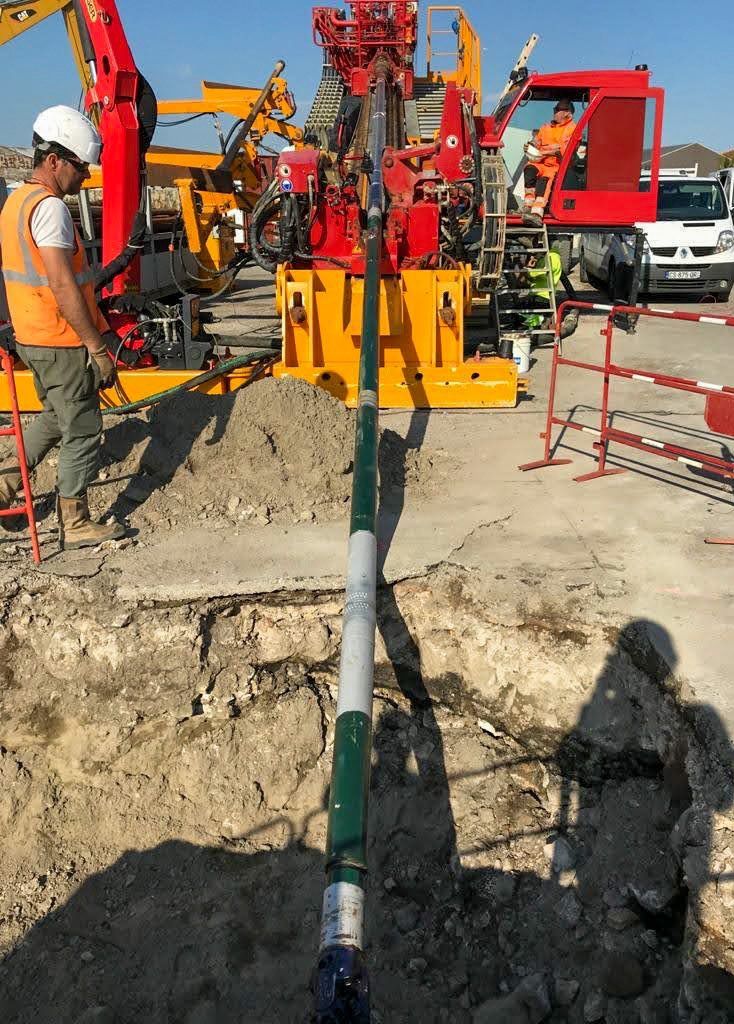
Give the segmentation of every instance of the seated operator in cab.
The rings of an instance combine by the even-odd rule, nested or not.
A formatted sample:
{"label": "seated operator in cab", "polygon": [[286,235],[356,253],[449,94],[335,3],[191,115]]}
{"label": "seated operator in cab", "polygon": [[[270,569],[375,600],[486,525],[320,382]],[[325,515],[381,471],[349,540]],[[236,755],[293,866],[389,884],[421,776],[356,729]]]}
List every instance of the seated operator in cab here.
{"label": "seated operator in cab", "polygon": [[531,142],[525,145],[525,149],[530,161],[524,169],[525,193],[525,204],[523,208],[523,223],[534,226],[541,226],[545,210],[550,197],[553,182],[559,170],[561,159],[577,127],[574,117],[575,109],[573,101],[562,99],[555,104],[553,120],[539,129]]}

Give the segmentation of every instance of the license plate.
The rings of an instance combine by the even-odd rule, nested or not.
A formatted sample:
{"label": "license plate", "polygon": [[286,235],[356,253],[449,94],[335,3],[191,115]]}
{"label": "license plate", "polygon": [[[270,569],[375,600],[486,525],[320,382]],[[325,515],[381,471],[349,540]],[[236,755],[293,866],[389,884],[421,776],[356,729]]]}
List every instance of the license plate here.
{"label": "license plate", "polygon": [[686,271],[669,271],[665,272],[665,279],[670,280],[691,280],[700,279],[701,275],[701,271],[697,270],[690,270]]}

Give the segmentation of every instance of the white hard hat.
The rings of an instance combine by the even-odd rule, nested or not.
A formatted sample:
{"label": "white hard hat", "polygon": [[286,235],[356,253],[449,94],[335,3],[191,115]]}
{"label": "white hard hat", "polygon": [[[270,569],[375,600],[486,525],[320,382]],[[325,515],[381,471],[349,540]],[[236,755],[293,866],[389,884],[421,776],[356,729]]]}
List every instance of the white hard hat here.
{"label": "white hard hat", "polygon": [[34,145],[36,137],[42,141],[37,147],[43,149],[43,143],[56,143],[72,153],[82,162],[90,164],[98,164],[102,147],[102,140],[94,124],[83,114],[73,108],[60,104],[40,112],[33,125]]}

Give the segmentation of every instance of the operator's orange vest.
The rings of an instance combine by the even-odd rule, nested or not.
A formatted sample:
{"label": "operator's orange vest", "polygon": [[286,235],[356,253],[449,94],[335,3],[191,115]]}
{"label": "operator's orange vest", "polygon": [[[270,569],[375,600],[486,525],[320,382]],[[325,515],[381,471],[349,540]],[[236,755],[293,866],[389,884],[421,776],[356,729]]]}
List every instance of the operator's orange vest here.
{"label": "operator's orange vest", "polygon": [[[34,210],[43,199],[54,194],[44,186],[34,183],[25,183],[11,193],[0,215],[0,252],[9,312],[15,336],[20,344],[31,346],[74,348],[82,347],[81,339],[61,314],[49,284],[44,265],[31,232],[31,220]],[[101,333],[109,328],[97,307],[94,291],[94,273],[89,267],[79,233],[75,228],[76,249],[71,253],[73,272],[86,301],[91,316]]]}
{"label": "operator's orange vest", "polygon": [[[536,137],[537,145],[541,147],[546,146],[559,146],[563,154],[577,127],[576,123],[572,120],[564,125],[557,125],[551,122],[542,126],[537,133]],[[560,168],[560,159],[556,156],[545,156],[533,162],[538,167],[556,171]]]}

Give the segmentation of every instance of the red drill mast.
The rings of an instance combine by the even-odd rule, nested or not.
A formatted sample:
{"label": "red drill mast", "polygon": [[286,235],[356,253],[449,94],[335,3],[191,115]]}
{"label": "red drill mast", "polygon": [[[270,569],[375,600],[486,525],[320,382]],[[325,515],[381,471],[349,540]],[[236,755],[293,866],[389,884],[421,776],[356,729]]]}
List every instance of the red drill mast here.
{"label": "red drill mast", "polygon": [[327,51],[328,61],[339,74],[352,95],[363,96],[374,82],[374,63],[378,56],[392,64],[393,79],[401,86],[405,98],[411,98],[413,91],[413,59],[417,43],[418,23],[418,3],[405,0],[393,0],[389,2],[375,2],[371,0],[351,0],[351,14],[328,7],[316,7],[313,12],[313,35],[315,43]]}

